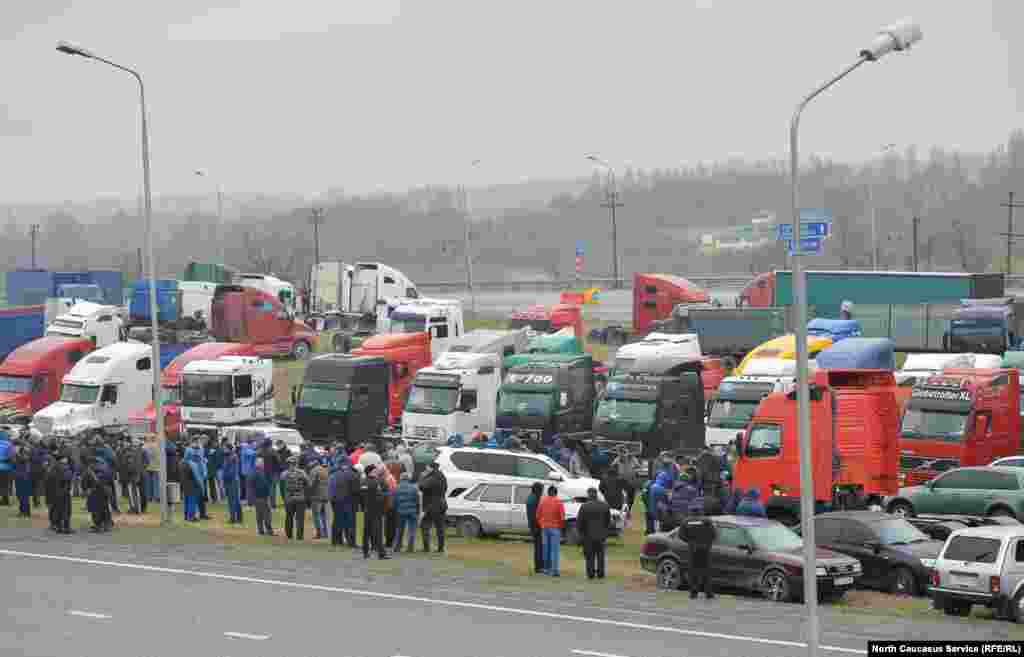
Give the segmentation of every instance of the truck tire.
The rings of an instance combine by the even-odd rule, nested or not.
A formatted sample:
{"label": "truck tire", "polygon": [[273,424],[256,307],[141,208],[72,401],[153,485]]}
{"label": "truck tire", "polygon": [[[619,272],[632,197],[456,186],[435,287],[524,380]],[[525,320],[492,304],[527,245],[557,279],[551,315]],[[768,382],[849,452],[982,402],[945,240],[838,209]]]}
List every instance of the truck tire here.
{"label": "truck tire", "polygon": [[296,360],[304,360],[309,357],[311,350],[308,343],[300,340],[293,345],[291,356]]}

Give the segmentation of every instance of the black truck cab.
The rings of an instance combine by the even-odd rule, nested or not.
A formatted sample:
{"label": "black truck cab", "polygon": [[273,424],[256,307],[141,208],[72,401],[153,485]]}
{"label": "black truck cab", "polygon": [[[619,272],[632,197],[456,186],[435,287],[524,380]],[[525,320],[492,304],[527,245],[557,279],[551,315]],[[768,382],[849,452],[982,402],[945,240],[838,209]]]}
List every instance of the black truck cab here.
{"label": "black truck cab", "polygon": [[302,385],[293,391],[296,424],[305,439],[315,442],[331,442],[340,440],[350,444],[360,443],[379,435],[388,424],[389,392],[391,385],[391,366],[384,358],[371,356],[353,356],[346,354],[327,354],[311,359],[306,365]]}

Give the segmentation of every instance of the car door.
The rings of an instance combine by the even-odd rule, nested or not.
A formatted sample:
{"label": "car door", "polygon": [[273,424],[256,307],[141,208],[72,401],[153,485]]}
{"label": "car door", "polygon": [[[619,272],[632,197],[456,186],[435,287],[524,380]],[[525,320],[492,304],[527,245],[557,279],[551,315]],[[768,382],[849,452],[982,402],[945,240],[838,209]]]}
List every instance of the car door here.
{"label": "car door", "polygon": [[941,475],[925,486],[914,497],[912,502],[917,513],[948,514],[961,513],[962,503],[960,497],[960,492],[964,485],[968,483],[969,476],[967,470],[957,469]]}
{"label": "car door", "polygon": [[518,533],[529,533],[529,519],[527,515],[527,501],[532,491],[530,486],[521,486],[515,486],[512,503],[512,510],[509,530]]}
{"label": "car door", "polygon": [[486,528],[497,532],[504,531],[511,526],[514,507],[512,501],[514,487],[509,484],[489,484],[479,498],[482,516],[481,520]]}
{"label": "car door", "polygon": [[746,531],[739,527],[727,524],[715,524],[718,535],[712,547],[711,566],[712,578],[723,585],[734,587],[739,586],[748,588],[750,554],[740,546],[751,546],[752,542]]}
{"label": "car door", "polygon": [[851,519],[843,519],[839,542],[839,552],[857,559],[862,564],[862,583],[874,586],[879,586],[886,580],[888,567],[886,558],[880,553],[876,554],[874,546],[880,542],[880,538],[870,525]]}

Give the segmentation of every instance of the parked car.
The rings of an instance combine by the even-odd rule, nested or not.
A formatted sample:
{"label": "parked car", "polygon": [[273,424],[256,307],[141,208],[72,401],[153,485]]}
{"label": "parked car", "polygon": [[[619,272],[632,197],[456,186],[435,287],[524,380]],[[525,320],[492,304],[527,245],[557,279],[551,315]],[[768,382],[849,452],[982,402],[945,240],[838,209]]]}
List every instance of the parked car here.
{"label": "parked car", "polygon": [[1024,468],[979,466],[953,469],[920,486],[901,488],[897,495],[888,500],[887,510],[894,515],[911,516],[921,513],[938,514],[958,514],[988,516],[1007,516],[1024,519]]}
{"label": "parked car", "polygon": [[949,458],[935,459],[909,455],[900,456],[899,481],[901,486],[914,486],[926,483],[942,473],[960,466],[958,460]]}
{"label": "parked car", "polygon": [[536,453],[469,447],[460,448],[442,447],[437,450],[436,460],[448,481],[449,496],[454,496],[479,483],[504,483],[531,486],[536,480],[546,485],[556,485],[561,493],[576,501],[586,501],[588,488],[599,488],[599,480],[572,475],[563,467],[545,455]]}
{"label": "parked car", "polygon": [[[803,541],[797,534],[777,521],[762,518],[734,516],[717,516],[712,519],[718,532],[718,538],[711,548],[712,582],[718,587],[743,589],[762,593],[771,600],[784,602],[800,600],[803,588]],[[679,529],[668,532],[652,534],[646,537],[640,554],[641,567],[657,575],[657,587],[664,589],[686,588],[690,548],[679,536]],[[816,572],[819,593],[823,599],[840,599],[862,574],[862,566],[856,559],[818,547]]]}
{"label": "parked car", "polygon": [[974,604],[992,608],[997,617],[1002,616],[1019,623],[1024,622],[1024,526],[1013,526],[992,526],[968,528],[954,532],[946,542],[932,573],[930,591],[934,600],[933,605],[948,615],[968,616]]}
{"label": "parked car", "polygon": [[815,540],[818,546],[859,560],[863,569],[859,584],[898,594],[909,595],[921,595],[927,592],[931,569],[943,545],[941,541],[934,540],[903,519],[880,512],[864,511],[850,511],[815,515]]}
{"label": "parked car", "polygon": [[1024,467],[1024,456],[1012,456],[1008,457],[1004,457],[996,460],[989,464],[991,466],[1014,467]]}
{"label": "parked car", "polygon": [[[460,535],[473,538],[485,535],[516,534],[530,534],[526,508],[526,503],[531,491],[531,485],[517,485],[496,481],[477,484],[455,496],[448,498],[447,521],[459,530]],[[569,544],[579,544],[580,540],[576,527],[576,519],[582,504],[563,495],[562,500],[565,506],[566,526],[562,539]],[[617,510],[612,510],[613,535],[621,534],[623,526],[623,514]]]}
{"label": "parked car", "polygon": [[990,517],[968,516],[919,515],[905,518],[906,520],[933,539],[945,542],[954,531],[970,527],[1010,525],[1021,525],[1018,520],[1005,516],[994,516]]}

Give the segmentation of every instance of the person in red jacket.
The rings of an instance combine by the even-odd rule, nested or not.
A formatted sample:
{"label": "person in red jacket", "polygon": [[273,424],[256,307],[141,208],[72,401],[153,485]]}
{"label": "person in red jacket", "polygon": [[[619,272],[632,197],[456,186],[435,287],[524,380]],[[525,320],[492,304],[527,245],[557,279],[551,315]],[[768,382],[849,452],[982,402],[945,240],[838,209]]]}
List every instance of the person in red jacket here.
{"label": "person in red jacket", "polygon": [[560,577],[559,565],[561,534],[565,526],[565,506],[559,497],[557,488],[553,485],[548,488],[547,495],[540,501],[537,511],[537,524],[541,528],[543,539],[545,574],[554,577]]}

